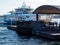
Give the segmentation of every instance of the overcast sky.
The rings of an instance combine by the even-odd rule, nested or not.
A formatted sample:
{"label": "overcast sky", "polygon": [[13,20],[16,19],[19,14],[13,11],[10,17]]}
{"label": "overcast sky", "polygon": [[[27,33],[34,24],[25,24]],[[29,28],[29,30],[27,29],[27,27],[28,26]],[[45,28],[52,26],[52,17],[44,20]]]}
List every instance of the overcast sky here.
{"label": "overcast sky", "polygon": [[42,5],[60,5],[60,0],[0,0],[0,15],[6,14],[10,11],[14,10],[14,9],[22,6],[22,5],[24,1],[27,5],[28,6],[32,6],[30,7],[34,9]]}

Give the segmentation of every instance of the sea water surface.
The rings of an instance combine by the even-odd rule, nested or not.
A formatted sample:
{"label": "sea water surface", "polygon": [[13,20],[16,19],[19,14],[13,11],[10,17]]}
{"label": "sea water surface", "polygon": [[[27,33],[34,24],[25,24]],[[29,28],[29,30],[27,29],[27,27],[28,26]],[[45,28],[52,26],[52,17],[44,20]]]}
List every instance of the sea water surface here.
{"label": "sea water surface", "polygon": [[48,41],[42,38],[33,37],[32,35],[32,37],[20,36],[14,31],[12,30],[7,29],[7,27],[0,27],[0,45],[60,45],[60,41]]}
{"label": "sea water surface", "polygon": [[40,38],[39,36],[39,38],[36,36],[29,37],[25,36],[19,36],[16,32],[16,31],[11,30],[7,29],[7,27],[2,23],[1,22],[4,22],[2,17],[0,20],[0,41],[0,45],[60,45],[60,41],[50,41],[44,38]]}

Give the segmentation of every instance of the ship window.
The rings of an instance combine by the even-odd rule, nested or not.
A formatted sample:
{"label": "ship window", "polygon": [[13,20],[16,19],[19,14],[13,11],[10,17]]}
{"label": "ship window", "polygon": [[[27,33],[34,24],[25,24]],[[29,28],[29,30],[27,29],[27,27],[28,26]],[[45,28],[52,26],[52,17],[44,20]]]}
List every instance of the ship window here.
{"label": "ship window", "polygon": [[17,14],[19,13],[14,13]]}
{"label": "ship window", "polygon": [[25,16],[28,18],[29,18],[29,16]]}

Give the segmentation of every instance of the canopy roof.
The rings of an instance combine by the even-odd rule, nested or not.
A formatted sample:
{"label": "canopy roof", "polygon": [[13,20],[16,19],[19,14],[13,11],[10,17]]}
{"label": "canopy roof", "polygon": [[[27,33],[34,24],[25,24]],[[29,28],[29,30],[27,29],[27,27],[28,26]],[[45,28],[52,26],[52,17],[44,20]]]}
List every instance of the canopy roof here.
{"label": "canopy roof", "polygon": [[41,6],[35,9],[33,13],[36,14],[60,14],[60,9],[54,6],[48,5],[44,5],[42,6]]}

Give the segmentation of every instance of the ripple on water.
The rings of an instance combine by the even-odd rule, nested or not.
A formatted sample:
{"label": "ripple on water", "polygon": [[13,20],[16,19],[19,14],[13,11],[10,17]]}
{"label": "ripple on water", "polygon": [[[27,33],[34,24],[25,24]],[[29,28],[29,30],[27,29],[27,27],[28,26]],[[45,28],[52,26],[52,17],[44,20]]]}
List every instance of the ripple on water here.
{"label": "ripple on water", "polygon": [[15,45],[19,44],[18,37],[18,36],[15,31],[9,30],[5,27],[0,27],[0,45],[9,45],[7,44],[11,45]]}
{"label": "ripple on water", "polygon": [[12,30],[9,30],[5,27],[0,27],[0,45],[60,45],[60,42],[59,41],[55,42],[57,41],[48,41],[50,42],[44,41],[44,40],[40,38],[40,39],[36,37],[30,37],[22,36],[18,36],[16,32]]}

